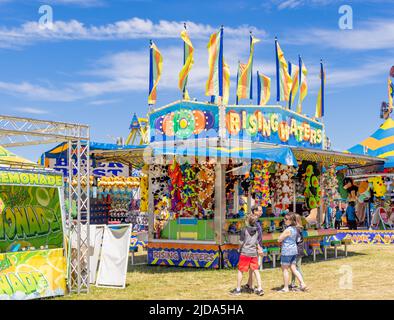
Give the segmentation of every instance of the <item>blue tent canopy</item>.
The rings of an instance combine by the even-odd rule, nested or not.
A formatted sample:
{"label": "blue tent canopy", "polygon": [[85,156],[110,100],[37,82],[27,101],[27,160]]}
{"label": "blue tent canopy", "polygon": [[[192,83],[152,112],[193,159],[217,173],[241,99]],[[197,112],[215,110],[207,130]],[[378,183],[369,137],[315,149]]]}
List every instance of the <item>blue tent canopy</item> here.
{"label": "blue tent canopy", "polygon": [[298,166],[297,161],[292,151],[289,147],[281,146],[259,144],[259,145],[242,146],[230,147],[232,146],[218,147],[209,146],[205,147],[201,146],[197,147],[190,145],[188,147],[182,146],[168,146],[162,145],[157,147],[151,146],[154,155],[171,155],[190,156],[216,158],[228,158],[248,160],[253,159],[257,159],[280,163],[285,165],[297,167]]}

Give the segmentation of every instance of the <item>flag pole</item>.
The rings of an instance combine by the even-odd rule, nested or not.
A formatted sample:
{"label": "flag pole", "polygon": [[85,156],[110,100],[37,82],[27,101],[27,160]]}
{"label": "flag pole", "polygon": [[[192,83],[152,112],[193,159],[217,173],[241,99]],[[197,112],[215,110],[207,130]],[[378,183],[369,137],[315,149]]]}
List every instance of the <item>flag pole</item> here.
{"label": "flag pole", "polygon": [[[183,42],[183,65],[185,65],[186,59],[186,44],[187,43]],[[183,89],[182,96],[183,100],[185,100],[185,98],[186,84]],[[184,25],[184,29],[185,31],[187,30],[187,26],[185,21]]]}
{"label": "flag pole", "polygon": [[[290,61],[288,61],[288,71],[291,78],[292,75],[292,65]],[[292,95],[293,91],[292,93],[292,88],[290,91],[288,106],[288,109],[291,109],[291,105]]]}
{"label": "flag pole", "polygon": [[277,93],[277,104],[279,104],[280,98],[280,91],[279,74],[279,61],[278,57],[277,42],[277,38],[275,35],[275,45],[276,63],[276,75]]}
{"label": "flag pole", "polygon": [[224,67],[223,60],[223,35],[224,27],[225,26],[221,25],[220,32],[220,38],[219,59],[219,92],[218,103],[220,122],[219,140],[225,139],[225,107],[223,103],[223,65]]}
{"label": "flag pole", "polygon": [[[252,58],[250,69],[251,67],[250,74],[250,90],[249,95],[250,105],[254,104],[253,103],[253,55]],[[252,46],[253,36],[251,29],[249,32],[250,34],[250,54],[252,50]]]}
{"label": "flag pole", "polygon": [[238,94],[237,96],[238,86],[239,77],[240,65],[240,60],[238,60],[238,68],[237,73],[236,88],[236,103],[234,104],[238,105],[239,103]]}
{"label": "flag pole", "polygon": [[[149,96],[153,87],[153,57],[152,46],[153,42],[151,38],[149,41],[149,50],[150,54],[149,63],[149,92],[148,96]],[[148,102],[148,112],[150,113],[152,110],[152,104],[149,104]]]}
{"label": "flag pole", "polygon": [[[298,56],[299,58],[299,76],[298,74],[299,80],[299,96],[298,103],[296,107],[296,112],[299,108],[301,96],[301,90],[302,82],[301,84],[302,76],[302,61],[300,53]],[[300,113],[301,115],[301,112]]]}

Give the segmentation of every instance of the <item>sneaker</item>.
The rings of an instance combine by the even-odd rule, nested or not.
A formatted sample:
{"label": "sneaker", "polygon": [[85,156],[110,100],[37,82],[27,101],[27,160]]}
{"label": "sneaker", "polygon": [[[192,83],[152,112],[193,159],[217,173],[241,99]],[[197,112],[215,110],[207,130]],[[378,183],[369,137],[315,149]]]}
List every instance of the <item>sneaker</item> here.
{"label": "sneaker", "polygon": [[241,294],[241,290],[239,290],[236,288],[230,291],[231,296],[232,295],[239,296]]}
{"label": "sneaker", "polygon": [[264,294],[264,290],[263,289],[259,290],[256,289],[255,291],[255,295],[256,294],[259,296],[263,296]]}
{"label": "sneaker", "polygon": [[254,292],[253,288],[252,288],[247,284],[242,286],[241,287],[241,292],[248,293],[248,294],[252,294]]}

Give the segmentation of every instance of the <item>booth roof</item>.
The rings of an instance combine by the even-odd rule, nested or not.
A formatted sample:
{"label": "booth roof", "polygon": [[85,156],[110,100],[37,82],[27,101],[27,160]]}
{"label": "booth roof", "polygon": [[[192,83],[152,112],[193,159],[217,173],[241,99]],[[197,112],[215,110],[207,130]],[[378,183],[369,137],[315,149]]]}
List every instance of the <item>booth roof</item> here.
{"label": "booth roof", "polygon": [[385,168],[394,168],[394,120],[390,118],[381,125],[377,131],[376,131],[365,140],[349,149],[348,148],[348,152],[355,154],[362,154],[382,158],[386,158]]}
{"label": "booth roof", "polygon": [[343,152],[325,150],[321,150],[302,148],[291,148],[297,160],[304,160],[316,162],[325,165],[331,165],[353,167],[364,167],[378,165],[384,166],[385,159],[383,159],[366,155],[361,155],[351,154]]}
{"label": "booth roof", "polygon": [[0,167],[14,168],[29,169],[35,168],[39,167],[38,164],[24,158],[20,157],[1,146],[0,147]]}
{"label": "booth roof", "polygon": [[239,143],[239,142],[232,144],[228,141],[217,146],[200,144],[196,147],[192,144],[183,144],[182,142],[175,144],[151,144],[150,147],[152,150],[153,156],[160,155],[174,155],[196,157],[221,158],[242,159],[240,160],[256,159],[279,163],[290,166],[298,166],[297,161],[293,153],[289,147],[269,144],[258,143]]}

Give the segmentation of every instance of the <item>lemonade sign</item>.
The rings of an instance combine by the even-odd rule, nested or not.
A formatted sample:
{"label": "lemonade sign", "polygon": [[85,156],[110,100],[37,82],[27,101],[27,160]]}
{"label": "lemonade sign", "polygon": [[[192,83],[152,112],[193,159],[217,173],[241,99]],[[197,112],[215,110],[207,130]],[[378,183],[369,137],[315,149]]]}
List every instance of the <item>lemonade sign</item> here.
{"label": "lemonade sign", "polygon": [[55,296],[64,295],[66,291],[66,262],[63,253],[63,249],[31,251],[0,254],[0,300],[13,300],[32,299]]}
{"label": "lemonade sign", "polygon": [[61,208],[58,188],[39,187],[8,185],[0,185],[0,252],[6,252],[24,250],[63,248],[63,234]]}

